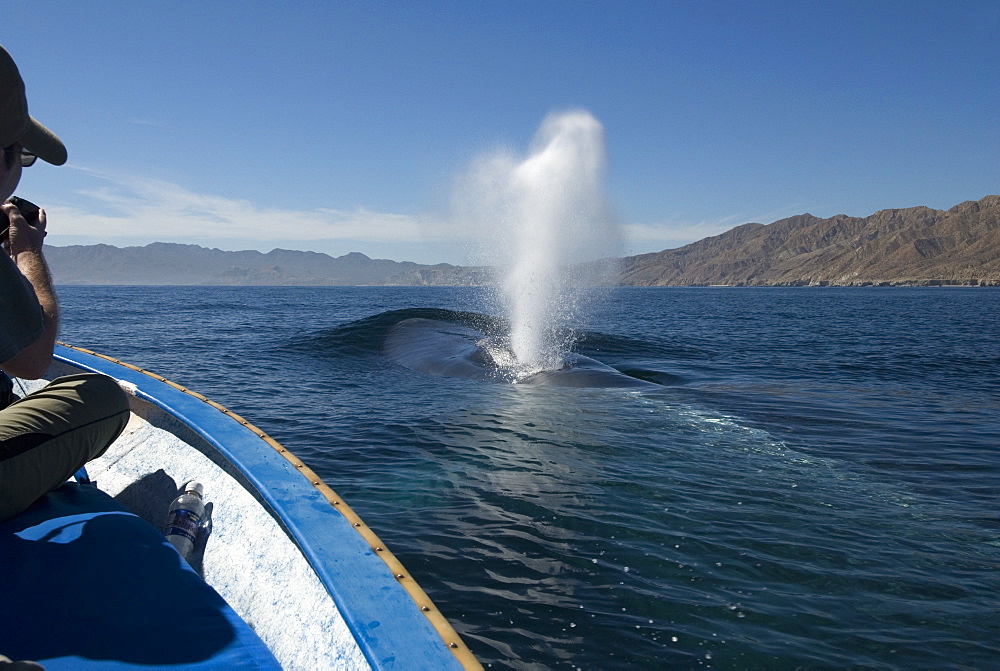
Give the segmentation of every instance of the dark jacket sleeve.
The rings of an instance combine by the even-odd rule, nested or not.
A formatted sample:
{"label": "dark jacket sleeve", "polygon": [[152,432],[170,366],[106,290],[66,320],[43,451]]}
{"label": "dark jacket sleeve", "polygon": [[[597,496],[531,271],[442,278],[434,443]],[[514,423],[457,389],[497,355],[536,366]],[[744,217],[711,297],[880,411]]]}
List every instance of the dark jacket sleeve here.
{"label": "dark jacket sleeve", "polygon": [[0,363],[6,362],[40,337],[44,329],[44,317],[33,288],[26,278],[22,275],[13,262],[6,254],[0,253]]}

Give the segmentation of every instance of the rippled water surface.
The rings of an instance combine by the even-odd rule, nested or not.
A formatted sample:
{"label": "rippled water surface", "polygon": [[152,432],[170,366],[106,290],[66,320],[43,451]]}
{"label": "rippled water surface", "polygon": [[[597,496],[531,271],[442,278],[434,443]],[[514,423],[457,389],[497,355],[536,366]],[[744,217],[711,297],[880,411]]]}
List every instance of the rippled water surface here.
{"label": "rippled water surface", "polygon": [[641,390],[512,385],[432,375],[404,368],[383,355],[380,344],[393,324],[409,316],[481,313],[486,303],[475,289],[391,288],[62,287],[63,340],[129,361],[191,387],[249,418],[308,462],[378,532],[450,619],[483,663],[494,668],[988,668],[1000,658],[1000,339],[1000,290],[976,289],[617,289],[608,294],[576,332],[578,352],[652,384]]}

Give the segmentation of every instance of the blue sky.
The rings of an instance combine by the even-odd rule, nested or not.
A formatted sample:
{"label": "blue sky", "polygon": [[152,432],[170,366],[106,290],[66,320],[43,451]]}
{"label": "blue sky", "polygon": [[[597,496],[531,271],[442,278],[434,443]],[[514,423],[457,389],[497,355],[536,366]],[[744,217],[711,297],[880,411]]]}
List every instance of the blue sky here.
{"label": "blue sky", "polygon": [[775,2],[504,1],[480,2],[202,2],[5,0],[3,38],[26,79],[31,113],[65,139],[71,160],[62,168],[39,164],[26,171],[18,193],[47,208],[52,244],[143,244],[158,240],[234,249],[307,249],[338,255],[357,250],[372,257],[429,262],[468,263],[475,223],[457,221],[449,210],[454,184],[478,156],[503,149],[523,154],[548,113],[586,109],[604,125],[608,158],[607,189],[629,254],[676,247],[750,221],[766,223],[795,214],[866,216],[880,209],[923,205],[942,209],[1000,191],[1000,1]]}

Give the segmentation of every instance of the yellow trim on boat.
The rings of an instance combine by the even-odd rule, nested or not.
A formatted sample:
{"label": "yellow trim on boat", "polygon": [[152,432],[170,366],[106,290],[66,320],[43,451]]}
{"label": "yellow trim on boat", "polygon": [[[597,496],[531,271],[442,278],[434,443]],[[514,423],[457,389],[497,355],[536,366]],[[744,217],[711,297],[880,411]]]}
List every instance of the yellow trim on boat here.
{"label": "yellow trim on boat", "polygon": [[402,564],[371,529],[361,519],[316,473],[282,445],[247,420],[218,403],[200,394],[149,371],[106,355],[83,348],[59,342],[64,347],[100,358],[148,376],[210,405],[233,419],[255,434],[292,464],[352,525],[387,566],[394,576],[441,637],[444,643],[465,669],[484,669],[458,634],[424,591],[404,568]]}

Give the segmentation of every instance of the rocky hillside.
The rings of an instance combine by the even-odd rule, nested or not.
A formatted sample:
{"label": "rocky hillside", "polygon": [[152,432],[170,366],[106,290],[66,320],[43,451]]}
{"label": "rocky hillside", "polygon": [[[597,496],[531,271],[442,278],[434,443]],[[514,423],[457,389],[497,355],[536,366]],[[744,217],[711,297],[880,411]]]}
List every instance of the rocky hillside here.
{"label": "rocky hillside", "polygon": [[751,223],[683,247],[624,259],[620,285],[677,286],[726,285],[732,286],[863,285],[979,285],[1000,286],[1000,196],[988,196],[979,201],[968,201],[945,211],[920,207],[880,211],[864,219],[839,215],[824,220],[805,213],[766,225]]}

